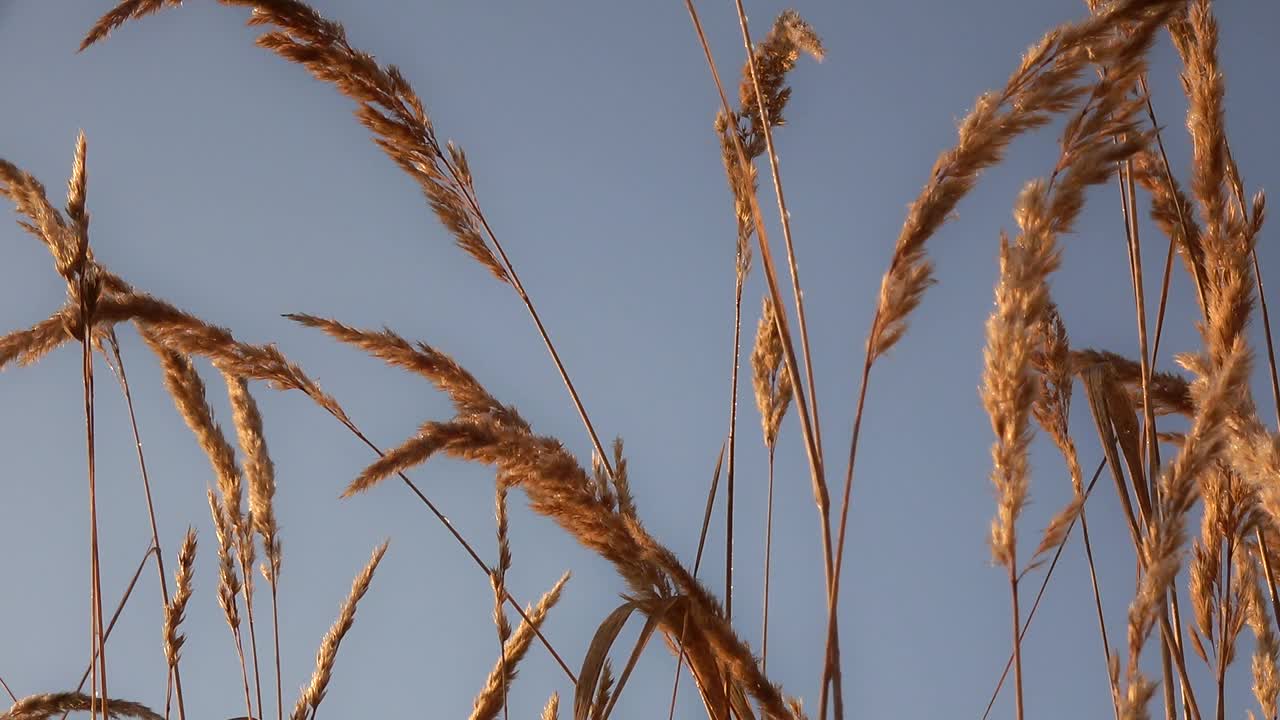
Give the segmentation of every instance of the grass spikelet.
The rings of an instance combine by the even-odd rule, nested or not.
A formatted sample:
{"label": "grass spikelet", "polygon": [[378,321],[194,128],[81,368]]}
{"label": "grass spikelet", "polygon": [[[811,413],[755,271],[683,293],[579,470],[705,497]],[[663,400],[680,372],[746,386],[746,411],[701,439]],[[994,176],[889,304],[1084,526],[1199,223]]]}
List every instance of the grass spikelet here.
{"label": "grass spikelet", "polygon": [[290,314],[285,317],[305,326],[319,329],[337,340],[354,346],[394,367],[398,367],[422,376],[451,398],[459,415],[489,415],[500,421],[523,427],[528,425],[516,411],[496,401],[473,376],[449,356],[423,343],[412,344],[388,329],[377,331],[360,330],[333,320],[302,314]]}
{"label": "grass spikelet", "polygon": [[270,456],[266,442],[262,416],[245,380],[240,377],[224,373],[238,441],[244,456],[244,472],[248,481],[251,527],[262,538],[266,559],[262,569],[264,577],[272,586],[276,584],[281,565],[281,549],[273,503],[276,487],[274,463]]}
{"label": "grass spikelet", "polygon": [[[775,127],[785,125],[783,111],[792,92],[785,84],[786,76],[795,66],[801,54],[807,54],[820,62],[825,56],[825,50],[820,39],[814,30],[796,11],[788,9],[780,14],[763,40],[757,44],[754,53],[755,77],[759,84],[768,125]],[[752,80],[751,66],[743,69],[739,93],[740,110],[738,116],[746,125],[744,151],[749,158],[760,157],[766,150],[764,130],[760,122],[760,107]]]}
{"label": "grass spikelet", "polygon": [[302,691],[291,716],[291,720],[306,720],[309,711],[313,719],[325,695],[341,641],[353,624],[358,603],[367,592],[375,571],[387,549],[390,541],[385,541],[375,549],[369,562],[353,582],[351,591],[331,629],[326,634],[317,653],[316,665],[308,686]]}
{"label": "grass spikelet", "polygon": [[70,341],[73,337],[69,331],[71,317],[79,314],[65,309],[27,329],[12,332],[0,338],[0,370],[16,359],[20,365],[31,365],[56,348]]}
{"label": "grass spikelet", "polygon": [[113,31],[131,19],[137,19],[155,13],[167,6],[177,6],[181,4],[181,0],[123,0],[108,13],[99,19],[83,39],[79,49],[82,51],[91,45],[105,38]]}
{"label": "grass spikelet", "polygon": [[[1252,660],[1253,692],[1263,718],[1275,718],[1277,711],[1276,697],[1280,690],[1280,672],[1277,668],[1277,656],[1280,651],[1280,644],[1277,640],[1274,621],[1267,612],[1260,580],[1255,572],[1243,579],[1242,589],[1245,594],[1244,615],[1255,638],[1255,648]],[[1241,564],[1253,563],[1251,558],[1242,557]]]}
{"label": "grass spikelet", "polygon": [[161,362],[165,385],[183,419],[196,437],[198,443],[209,459],[222,500],[231,533],[237,534],[243,522],[241,470],[237,462],[235,451],[215,419],[206,397],[205,384],[190,359],[164,345],[153,332],[144,332],[143,337]]}
{"label": "grass spikelet", "polygon": [[[490,673],[484,687],[474,700],[470,720],[493,720],[504,707],[506,690],[516,677],[518,664],[523,658],[550,610],[555,606],[570,575],[567,571],[552,588],[540,598],[538,602],[527,610],[528,620],[522,621],[503,645],[502,655]],[[544,718],[557,716],[559,701],[558,695],[553,695],[543,713]]]}
{"label": "grass spikelet", "polygon": [[498,553],[498,560],[490,575],[494,596],[493,618],[498,637],[503,680],[499,688],[504,717],[508,717],[507,700],[507,690],[508,660],[506,652],[506,644],[511,635],[510,623],[504,611],[504,603],[506,592],[505,579],[512,562],[512,557],[509,540],[509,522],[507,508],[508,487],[501,479],[496,485],[495,498],[495,513]]}
{"label": "grass spikelet", "polygon": [[232,634],[241,671],[247,717],[254,717],[251,701],[247,667],[240,628],[241,622],[237,597],[243,588],[233,557],[233,546],[238,542],[237,533],[230,515],[210,488],[207,495],[218,544],[219,574],[218,601]]}
{"label": "grass spikelet", "polygon": [[0,196],[9,198],[15,205],[16,210],[31,221],[18,221],[22,228],[42,241],[53,255],[59,274],[64,274],[75,262],[66,221],[58,211],[49,201],[44,186],[35,177],[6,161],[0,159]]}
{"label": "grass spikelet", "polygon": [[769,297],[765,296],[762,302],[762,312],[751,356],[751,363],[753,371],[753,386],[757,407],[761,415],[762,429],[766,448],[772,453],[776,447],[778,433],[792,397],[792,388],[789,374],[782,371],[783,356],[781,342],[778,333],[774,307]]}
{"label": "grass spikelet", "polygon": [[[1001,160],[1005,148],[1016,136],[1047,123],[1051,115],[1065,111],[1088,91],[1075,82],[1090,62],[1106,65],[1120,58],[1132,57],[1150,41],[1150,35],[1181,2],[1119,2],[1079,23],[1066,25],[1049,32],[1027,51],[1020,66],[1000,92],[981,95],[967,117],[961,121],[957,146],[939,156],[930,180],[911,207],[895,247],[891,263],[882,283],[877,315],[868,343],[872,361],[887,352],[905,332],[906,319],[919,303],[933,276],[932,266],[923,252],[925,243],[946,220],[960,199],[967,194],[982,171]],[[1141,20],[1141,30],[1125,38],[1114,39],[1111,29],[1131,20]]]}
{"label": "grass spikelet", "polygon": [[[181,656],[181,649],[185,641],[185,636],[177,632],[184,619],[185,610],[192,593],[193,568],[197,545],[196,534],[193,528],[189,528],[178,554],[178,566],[175,572],[175,591],[173,596],[165,610],[163,625],[164,647],[166,660],[170,668],[176,670]],[[179,696],[178,712],[180,720],[185,719],[185,710],[182,697]]]}
{"label": "grass spikelet", "polygon": [[558,693],[553,693],[544,708],[541,715],[541,720],[558,720],[559,701],[559,697]]}

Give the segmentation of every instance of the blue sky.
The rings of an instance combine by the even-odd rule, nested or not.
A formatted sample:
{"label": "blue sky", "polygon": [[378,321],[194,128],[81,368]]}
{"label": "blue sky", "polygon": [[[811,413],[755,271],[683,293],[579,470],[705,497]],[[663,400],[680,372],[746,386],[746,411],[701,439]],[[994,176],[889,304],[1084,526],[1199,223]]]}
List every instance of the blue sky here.
{"label": "blue sky", "polygon": [[[450,352],[504,400],[586,460],[590,443],[518,299],[454,246],[411,182],[373,146],[338,93],[254,46],[242,12],[199,0],[128,27],[82,55],[74,52],[83,33],[111,3],[0,0],[1,156],[39,176],[59,200],[78,130],[88,133],[91,241],[99,259],[136,285],[256,342],[275,342],[340,400],[372,439],[389,446],[450,409],[429,386],[279,317],[297,311],[395,330]],[[711,123],[718,101],[682,3],[317,1],[320,11],[345,23],[352,43],[400,66],[424,99],[440,134],[467,149],[481,200],[545,320],[601,434],[624,437],[640,513],[653,534],[691,563],[707,485],[728,422],[734,223]],[[1009,649],[1008,584],[988,556],[990,427],[978,401],[984,321],[991,307],[998,238],[1022,183],[1049,173],[1058,148],[1053,128],[1014,144],[1007,163],[989,172],[929,247],[939,274],[905,338],[873,372],[856,480],[841,615],[849,717],[979,716]],[[825,63],[801,62],[778,147],[807,298],[827,456],[843,458],[872,304],[905,211],[977,94],[1003,83],[1025,47],[1052,25],[1084,14],[1083,2],[912,2],[797,4],[827,43]],[[303,397],[257,388],[280,481],[277,505],[284,544],[282,615],[286,707],[311,673],[315,648],[372,547],[387,537],[392,544],[342,648],[325,706],[326,716],[464,715],[496,657],[488,580],[404,488],[390,483],[351,501],[337,494],[371,460],[367,450]],[[65,347],[37,365],[0,374],[0,541],[6,590],[0,594],[0,673],[19,695],[73,687],[88,655],[88,559],[79,352]],[[156,365],[130,331],[122,335],[169,562],[188,523],[202,537],[182,670],[193,718],[243,715],[231,640],[216,604],[214,540],[204,495],[212,473],[159,383]],[[814,709],[824,620],[818,531],[795,415],[785,422],[779,451],[770,672]],[[1027,709],[1038,719],[1110,715],[1083,554],[1073,538],[1025,646]],[[1138,352],[1116,190],[1097,188],[1052,284],[1074,346]],[[1280,187],[1280,146],[1274,138],[1277,6],[1227,2],[1220,9],[1230,138],[1249,189]],[[545,632],[573,666],[625,587],[612,571],[512,495],[513,592],[531,602],[568,567],[575,573]],[[150,539],[123,401],[100,369],[97,427],[104,594],[112,607]],[[758,643],[766,461],[748,382],[742,388],[734,610],[743,637]],[[157,578],[147,569],[108,646],[111,694],[162,706],[164,685]],[[58,308],[64,293],[43,248],[9,222],[0,224],[0,330],[23,328]],[[436,460],[411,474],[488,559],[494,556],[491,470]],[[1112,642],[1120,638],[1133,580],[1133,553],[1110,485],[1089,506]],[[1189,160],[1176,55],[1163,37],[1153,54],[1150,82],[1174,168],[1185,180]],[[1071,492],[1059,456],[1040,438],[1033,451],[1032,503],[1020,527],[1029,540]],[[651,717],[667,708],[673,660],[656,645],[641,662],[617,709],[622,717]],[[571,698],[569,683],[546,653],[535,646],[512,689],[513,717],[534,717],[552,690]],[[1191,286],[1177,271],[1159,368],[1197,344]],[[743,53],[730,3],[702,3],[703,20],[724,74],[735,78]],[[1072,419],[1084,467],[1095,467],[1100,453],[1080,390]],[[1227,696],[1235,716],[1250,706],[1246,637]],[[702,576],[722,588],[723,516],[717,515]],[[745,325],[754,329],[763,283],[758,271],[748,280]],[[1145,268],[1163,267],[1164,239],[1146,227]],[[1259,251],[1264,275],[1280,277],[1280,257],[1265,231]],[[748,2],[757,36],[785,5]],[[692,686],[684,682],[678,716],[701,715]],[[230,423],[220,379],[206,374],[220,418]],[[1148,299],[1158,295],[1159,275],[1149,272]],[[1013,714],[1006,694],[996,716]]]}

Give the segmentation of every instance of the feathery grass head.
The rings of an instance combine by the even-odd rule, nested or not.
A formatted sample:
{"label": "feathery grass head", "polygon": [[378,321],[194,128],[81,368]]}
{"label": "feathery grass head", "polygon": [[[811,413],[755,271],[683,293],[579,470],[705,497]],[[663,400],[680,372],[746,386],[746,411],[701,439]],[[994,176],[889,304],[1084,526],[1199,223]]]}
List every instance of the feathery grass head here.
{"label": "feathery grass head", "polygon": [[208,501],[218,543],[219,573],[219,582],[218,599],[226,620],[233,632],[237,632],[240,624],[237,596],[242,587],[232,556],[232,548],[235,542],[234,532],[224,506],[215,495],[211,488],[207,492]]}
{"label": "feathery grass head", "polygon": [[[490,673],[484,686],[473,702],[471,720],[493,720],[503,710],[507,688],[516,677],[518,664],[522,660],[550,610],[555,606],[570,575],[567,571],[526,613],[528,620],[523,622],[504,640],[501,656]],[[548,706],[553,718],[558,708],[558,696],[554,696]]]}
{"label": "feathery grass head", "polygon": [[[239,444],[245,458],[244,468],[249,488],[249,520],[253,530],[262,538],[266,560],[262,568],[263,575],[272,587],[277,583],[282,561],[281,547],[274,509],[275,479],[275,468],[267,447],[262,416],[244,378],[224,373]],[[245,543],[252,548],[252,540]]]}
{"label": "feathery grass head", "polygon": [[178,555],[178,567],[175,573],[175,592],[165,610],[163,625],[164,644],[166,659],[170,667],[176,667],[180,658],[180,651],[185,641],[185,636],[178,633],[178,628],[184,620],[185,609],[192,594],[192,585],[193,569],[197,543],[195,530],[189,527]]}
{"label": "feathery grass head", "polygon": [[305,720],[309,712],[314,714],[325,696],[341,641],[353,625],[358,604],[368,590],[375,571],[387,549],[390,541],[385,541],[374,550],[368,565],[353,580],[351,591],[333,625],[324,637],[317,653],[315,669],[309,683],[301,692],[291,716],[291,720]]}
{"label": "feathery grass head", "polygon": [[43,720],[72,712],[99,712],[106,708],[113,717],[136,718],[143,720],[163,720],[163,717],[142,704],[120,699],[110,698],[104,703],[100,699],[78,692],[64,692],[28,696],[13,704],[2,717],[8,720]]}
{"label": "feathery grass head", "polygon": [[765,445],[772,452],[776,446],[778,433],[792,397],[792,387],[789,374],[783,369],[783,353],[773,303],[767,294],[762,301],[762,311],[751,356],[751,364],[753,372],[753,386],[757,407],[760,413]]}

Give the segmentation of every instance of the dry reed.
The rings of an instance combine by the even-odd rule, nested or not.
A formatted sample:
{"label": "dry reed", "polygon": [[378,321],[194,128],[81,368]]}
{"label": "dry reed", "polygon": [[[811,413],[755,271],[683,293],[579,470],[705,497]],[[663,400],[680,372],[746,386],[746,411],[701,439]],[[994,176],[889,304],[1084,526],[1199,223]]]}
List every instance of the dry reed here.
{"label": "dry reed", "polygon": [[[568,575],[525,612],[505,587],[511,560],[507,498],[509,488],[523,489],[532,508],[614,565],[631,593],[612,633],[638,608],[648,622],[615,686],[608,644],[591,647],[580,679],[552,652],[576,684],[574,717],[602,720],[613,710],[650,633],[658,629],[689,666],[713,720],[756,716],[799,719],[804,711],[767,678],[774,455],[782,419],[794,399],[809,462],[825,565],[827,624],[818,714],[825,720],[831,691],[835,717],[843,717],[837,617],[852,481],[871,368],[899,341],[935,274],[925,246],[986,169],[999,162],[1013,138],[1066,114],[1058,161],[1047,178],[1027,184],[1015,205],[1018,239],[1000,238],[1000,278],[986,332],[982,396],[995,436],[991,477],[997,494],[990,549],[1010,581],[1017,716],[1024,715],[1022,640],[1040,597],[1023,623],[1018,581],[1054,553],[1041,593],[1074,525],[1081,523],[1116,718],[1146,718],[1157,686],[1144,676],[1140,657],[1155,627],[1160,628],[1166,718],[1176,713],[1171,662],[1176,662],[1185,718],[1202,718],[1182,651],[1184,639],[1210,668],[1217,687],[1216,718],[1226,716],[1225,677],[1246,624],[1256,639],[1252,667],[1255,697],[1264,716],[1274,717],[1280,687],[1275,619],[1266,612],[1260,568],[1280,614],[1271,566],[1280,516],[1280,437],[1262,425],[1247,384],[1253,356],[1245,335],[1262,288],[1255,248],[1266,212],[1262,193],[1249,202],[1226,137],[1224,80],[1217,58],[1218,30],[1209,0],[1090,1],[1091,17],[1054,29],[1031,47],[1002,90],[981,95],[909,210],[881,283],[865,349],[838,528],[833,538],[810,344],[790,225],[772,137],[791,92],[784,81],[802,53],[823,56],[818,35],[793,12],[783,13],[760,44],[753,44],[741,2],[737,17],[747,55],[735,109],[730,107],[692,1],[686,2],[721,96],[715,126],[734,207],[736,228],[734,338],[728,439],[726,581],[723,603],[642,525],[620,439],[607,454],[519,276],[481,209],[465,152],[439,140],[422,102],[400,70],[348,45],[344,29],[297,0],[220,0],[251,10],[250,25],[271,27],[257,41],[357,102],[356,114],[385,153],[413,178],[459,246],[517,293],[533,319],[593,443],[590,472],[554,438],[542,436],[447,354],[389,331],[366,331],[310,315],[287,316],[430,381],[454,403],[454,419],[424,422],[415,435],[385,454],[365,438],[341,407],[275,347],[242,343],[227,331],[135,289],[98,263],[89,245],[84,136],[78,142],[64,210],[55,209],[38,179],[0,160],[0,193],[15,202],[23,227],[47,246],[68,292],[68,303],[45,320],[0,338],[0,366],[31,364],[72,339],[81,342],[89,477],[94,695],[107,696],[96,513],[93,352],[110,342],[133,417],[113,327],[131,321],[160,360],[166,388],[211,464],[218,493],[207,491],[220,557],[218,599],[235,641],[248,716],[263,716],[253,605],[256,536],[264,543],[262,573],[272,592],[278,716],[282,717],[278,596],[281,548],[274,505],[275,473],[251,380],[305,393],[380,455],[349,485],[343,497],[361,493],[398,473],[489,575],[500,654],[473,708],[473,719],[506,715],[508,687]],[[1072,350],[1046,284],[1059,262],[1058,239],[1071,231],[1090,187],[1119,171],[1139,338],[1138,361],[1103,350]],[[737,636],[732,621],[736,405],[743,291],[755,236],[768,288],[751,358],[753,388],[769,460],[762,658]],[[1127,666],[1110,647],[1084,511],[1088,495],[1068,417],[1074,377],[1082,378],[1138,557],[1139,584],[1128,614]],[[1155,370],[1169,285],[1167,266],[1153,348],[1149,353],[1135,190],[1137,184],[1151,194],[1154,221],[1183,259],[1203,311],[1202,352],[1179,357],[1194,379]],[[403,472],[439,454],[494,466],[497,562],[489,567]],[[1143,108],[1155,125],[1144,60],[1159,29],[1167,26],[1182,60],[1193,158],[1189,198],[1139,123]],[[1029,561],[1019,562],[1018,519],[1028,497],[1032,418],[1047,433],[1065,460],[1074,496],[1048,523]],[[293,709],[292,720],[313,720],[332,678],[336,653],[388,545],[377,547],[317,653],[316,669]],[[768,156],[785,241],[802,352],[796,353],[760,210],[755,160]],[[164,587],[164,654],[178,687],[179,717],[186,718],[177,670],[185,637],[178,630],[192,592],[195,532],[189,530],[178,556],[174,597]],[[3,719],[38,718],[80,709],[109,716],[160,717],[139,704],[66,693],[17,699]],[[226,379],[243,467],[208,404],[194,357],[206,357]],[[87,33],[82,50],[126,23],[179,3],[175,0],[123,0]],[[1192,613],[1184,635],[1174,586],[1185,559]],[[241,629],[239,595],[248,621],[257,707],[253,703]],[[1186,433],[1156,427],[1170,413],[1191,418]],[[1202,509],[1200,533],[1187,552],[1187,526],[1197,503]],[[1159,440],[1174,444],[1174,458],[1160,471]],[[524,619],[513,632],[503,606],[508,601]],[[552,694],[542,717],[556,718],[559,694]],[[1100,71],[1096,83],[1082,79],[1091,64]],[[161,548],[152,510],[153,552]]]}

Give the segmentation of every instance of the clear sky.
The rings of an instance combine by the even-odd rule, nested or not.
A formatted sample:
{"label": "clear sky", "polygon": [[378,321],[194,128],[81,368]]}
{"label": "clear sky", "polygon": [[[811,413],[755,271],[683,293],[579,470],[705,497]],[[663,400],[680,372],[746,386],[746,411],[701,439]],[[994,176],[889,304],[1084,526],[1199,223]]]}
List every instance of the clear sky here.
{"label": "clear sky", "polygon": [[[505,401],[586,460],[590,443],[518,299],[454,246],[411,182],[373,146],[337,92],[254,46],[242,12],[201,0],[127,27],[87,53],[75,54],[80,37],[110,3],[0,0],[0,155],[41,177],[59,204],[77,131],[87,131],[92,246],[100,260],[134,284],[256,342],[275,342],[331,391],[376,442],[398,444],[424,419],[448,417],[448,403],[427,385],[279,317],[305,311],[365,326],[386,325],[452,353]],[[441,133],[468,150],[482,203],[544,317],[600,432],[624,437],[640,513],[654,534],[691,563],[710,472],[727,425],[735,225],[711,123],[718,101],[681,2],[316,1],[319,10],[346,23],[352,43],[404,68]],[[996,274],[997,239],[1021,184],[1050,172],[1057,142],[1053,128],[1014,144],[1007,163],[990,172],[930,245],[939,273],[905,339],[873,373],[858,469],[840,614],[849,717],[978,717],[1009,650],[1008,585],[987,551],[991,428],[978,401],[983,333]],[[845,456],[863,344],[881,277],[906,209],[977,94],[1002,84],[1027,46],[1052,25],[1087,12],[1077,0],[879,3],[810,1],[797,6],[827,42],[825,63],[801,62],[778,145],[806,291],[827,457]],[[324,708],[328,717],[464,716],[497,655],[487,578],[401,485],[389,483],[351,501],[336,495],[372,458],[360,443],[304,398],[257,387],[278,472],[284,562],[281,597],[286,707],[311,673],[315,649],[370,550],[385,537],[393,542],[342,648]],[[20,694],[72,688],[88,658],[87,512],[79,352],[65,347],[37,365],[0,374],[0,675]],[[131,331],[122,334],[169,565],[188,523],[201,538],[183,667],[190,716],[215,720],[243,714],[233,646],[217,606],[215,542],[204,496],[212,472],[160,385],[156,366]],[[816,515],[794,413],[784,425],[779,453],[770,673],[815,709],[824,615]],[[1024,647],[1029,716],[1048,719],[1111,715],[1084,559],[1074,537]],[[1138,352],[1116,189],[1098,188],[1052,284],[1074,345]],[[1230,137],[1249,189],[1280,187],[1280,146],[1275,136],[1278,5],[1238,1],[1220,7]],[[514,593],[531,602],[568,567],[575,574],[544,629],[574,667],[625,587],[612,571],[513,494]],[[124,406],[105,369],[100,370],[97,430],[104,595],[112,608],[150,539]],[[758,644],[766,461],[748,381],[742,385],[734,610],[743,637]],[[111,694],[164,705],[158,582],[148,567],[108,646]],[[7,220],[0,224],[0,331],[28,326],[59,307],[64,291],[42,247]],[[436,460],[412,474],[489,560],[494,556],[491,470]],[[1133,580],[1133,553],[1108,478],[1089,508],[1111,638],[1120,644]],[[1174,168],[1185,179],[1189,161],[1176,55],[1163,37],[1153,55],[1151,85]],[[1029,544],[1071,492],[1059,457],[1042,437],[1034,445],[1031,505],[1020,527]],[[655,717],[666,709],[674,660],[655,643],[621,698],[620,717]],[[572,704],[568,679],[535,645],[511,691],[512,717],[534,717],[553,690]],[[1177,268],[1160,366],[1197,345],[1191,285]],[[702,3],[705,24],[724,75],[735,78],[743,56],[730,2]],[[1073,421],[1084,467],[1100,458],[1086,403],[1078,389]],[[1228,693],[1233,717],[1250,707],[1247,632]],[[1147,298],[1157,296],[1166,241],[1146,227]],[[718,512],[703,576],[722,590],[724,520]],[[1265,276],[1280,284],[1280,259],[1266,231],[1259,252]],[[758,36],[784,5],[747,2]],[[754,272],[745,291],[751,337],[764,281]],[[678,716],[700,717],[699,701],[685,679]],[[220,417],[230,423],[220,379],[205,373]],[[996,716],[1013,714],[1007,693]]]}

